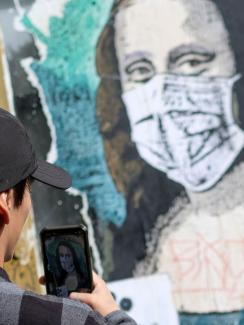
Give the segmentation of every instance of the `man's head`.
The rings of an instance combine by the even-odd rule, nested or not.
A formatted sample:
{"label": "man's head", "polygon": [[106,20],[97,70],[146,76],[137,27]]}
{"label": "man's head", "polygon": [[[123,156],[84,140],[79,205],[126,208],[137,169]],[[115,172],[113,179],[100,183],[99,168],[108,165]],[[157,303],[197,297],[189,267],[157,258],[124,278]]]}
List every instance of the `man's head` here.
{"label": "man's head", "polygon": [[22,124],[12,115],[6,111],[0,108],[0,199],[0,259],[1,266],[3,262],[12,258],[14,248],[19,237],[26,219],[31,209],[30,186],[34,179],[61,189],[65,189],[71,186],[71,177],[62,169],[37,158],[26,131]]}
{"label": "man's head", "polygon": [[71,183],[71,179],[68,173],[67,173],[62,169],[37,158],[29,137],[23,125],[11,114],[0,108],[0,187],[0,192],[12,188],[21,181],[30,176],[35,179],[49,185],[62,189],[70,187]]}

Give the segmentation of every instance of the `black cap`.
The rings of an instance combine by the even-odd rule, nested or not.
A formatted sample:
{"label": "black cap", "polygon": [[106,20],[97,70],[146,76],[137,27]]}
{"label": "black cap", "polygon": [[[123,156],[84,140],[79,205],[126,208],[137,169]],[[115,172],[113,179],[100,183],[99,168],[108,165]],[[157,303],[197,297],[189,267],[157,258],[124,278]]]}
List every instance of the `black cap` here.
{"label": "black cap", "polygon": [[31,144],[30,139],[23,125],[11,114],[0,107],[0,192],[11,188],[21,181],[30,176],[39,181],[57,188],[66,189],[70,187],[72,182],[69,174],[61,168],[42,160],[36,158],[35,152]]}

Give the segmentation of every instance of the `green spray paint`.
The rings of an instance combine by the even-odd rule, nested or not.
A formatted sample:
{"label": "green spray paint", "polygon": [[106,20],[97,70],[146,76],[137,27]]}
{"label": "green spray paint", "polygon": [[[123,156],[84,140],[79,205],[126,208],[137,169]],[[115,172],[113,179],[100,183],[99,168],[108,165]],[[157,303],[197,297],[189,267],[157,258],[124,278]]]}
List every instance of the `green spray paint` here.
{"label": "green spray paint", "polygon": [[126,216],[125,200],[122,194],[117,191],[107,167],[105,160],[103,146],[96,117],[96,93],[99,81],[95,64],[96,46],[98,38],[108,18],[113,0],[88,1],[84,0],[71,0],[65,6],[62,17],[51,17],[49,21],[49,36],[45,35],[35,27],[35,22],[30,20],[26,14],[21,21],[32,34],[47,46],[47,56],[44,61],[34,61],[31,66],[36,75],[45,94],[45,98],[56,130],[58,158],[56,163],[69,170],[73,179],[73,186],[79,190],[87,192],[89,203],[95,210],[97,215],[104,220],[109,220],[118,226],[122,225]]}

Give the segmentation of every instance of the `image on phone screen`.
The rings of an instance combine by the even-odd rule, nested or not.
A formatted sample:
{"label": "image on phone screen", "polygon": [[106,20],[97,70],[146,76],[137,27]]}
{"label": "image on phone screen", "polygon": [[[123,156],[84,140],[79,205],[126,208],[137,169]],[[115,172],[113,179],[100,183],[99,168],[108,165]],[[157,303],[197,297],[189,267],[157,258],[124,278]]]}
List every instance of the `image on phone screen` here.
{"label": "image on phone screen", "polygon": [[86,255],[84,238],[78,234],[54,235],[50,234],[45,236],[44,244],[44,259],[46,263],[45,268],[47,287],[47,293],[62,297],[68,297],[71,292],[82,290],[88,292],[90,288],[90,280],[89,267]]}

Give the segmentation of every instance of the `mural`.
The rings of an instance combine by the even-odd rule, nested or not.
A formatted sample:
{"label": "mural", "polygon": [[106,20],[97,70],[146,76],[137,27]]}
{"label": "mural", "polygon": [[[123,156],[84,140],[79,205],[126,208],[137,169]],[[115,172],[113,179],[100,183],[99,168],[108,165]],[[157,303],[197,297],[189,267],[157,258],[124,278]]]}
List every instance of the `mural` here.
{"label": "mural", "polygon": [[[235,66],[232,52],[228,42],[228,35],[218,11],[211,1],[203,1],[200,6],[196,1],[159,1],[154,1],[153,8],[151,2],[145,1],[135,1],[132,6],[125,7],[126,1],[121,4],[115,20],[115,41],[121,79],[124,101],[130,123],[131,139],[136,145],[139,155],[152,166],[166,173],[169,178],[182,184],[188,190],[192,192],[207,190],[215,184],[227,170],[243,147],[243,133],[235,123],[232,112],[232,86],[236,78],[231,78],[235,72]],[[142,36],[138,37],[140,28],[143,24],[145,31]],[[203,33],[207,27],[212,33],[208,36]],[[168,31],[172,21],[175,22],[173,31]],[[148,39],[153,39],[149,44]],[[195,16],[197,9],[199,14]]]}
{"label": "mural", "polygon": [[[242,42],[243,18],[238,15],[243,6],[239,0],[230,6],[227,1],[197,0],[90,0],[17,0],[1,2],[0,10],[1,25],[5,39],[8,71],[2,72],[11,79],[7,92],[16,113],[27,127],[39,155],[69,170],[73,178],[73,188],[65,193],[34,184],[33,197],[36,231],[40,231],[43,226],[49,226],[84,222],[88,227],[95,269],[108,280],[116,280],[116,287],[126,278],[136,286],[138,276],[148,280],[152,274],[167,273],[170,278],[174,302],[179,312],[182,324],[242,324],[244,315],[243,247],[244,239],[243,205],[244,185],[242,179],[243,172],[244,118],[242,107],[243,74],[244,68]],[[123,281],[121,285],[121,298],[123,295]],[[136,295],[128,298],[137,301]]]}
{"label": "mural", "polygon": [[[243,168],[243,163],[230,170],[243,147],[243,132],[238,124],[238,103],[232,90],[234,82],[238,79],[234,56],[225,24],[218,7],[211,1],[168,1],[156,0],[152,1],[120,1],[113,11],[114,27],[104,33],[102,54],[106,54],[105,50],[110,34],[114,33],[114,53],[117,58],[122,97],[128,119],[130,137],[129,141],[134,142],[139,156],[156,169],[167,174],[168,178],[184,186],[183,196],[171,203],[167,213],[158,210],[158,218],[148,242],[148,255],[144,262],[139,263],[134,270],[136,275],[145,275],[156,271],[169,273],[173,282],[175,301],[179,310],[185,310],[194,312],[229,311],[243,307],[243,289],[238,280],[243,271],[243,236],[242,203],[243,185],[239,178]],[[114,77],[101,67],[100,76],[109,79]],[[234,286],[237,280],[239,289]],[[231,171],[223,178],[227,170]],[[172,184],[168,184],[170,193]],[[113,140],[107,136],[108,142]]]}
{"label": "mural", "polygon": [[[62,18],[51,16],[48,24],[49,28],[46,36],[39,12],[45,5],[49,7],[49,2],[36,1],[29,14],[24,14],[21,20],[23,24],[35,37],[37,46],[41,52],[41,45],[45,51],[40,60],[26,63],[26,70],[31,69],[29,77],[35,79],[42,94],[43,103],[47,108],[53,128],[54,154],[58,155],[52,160],[70,170],[73,177],[73,187],[79,190],[87,192],[90,205],[95,208],[98,217],[110,221],[116,225],[121,225],[125,218],[125,210],[123,197],[117,192],[106,168],[104,160],[102,143],[99,135],[97,122],[95,116],[95,98],[98,81],[94,64],[95,46],[99,32],[106,20],[106,15],[111,5],[110,1],[106,1],[102,6],[100,2],[92,2],[90,6],[84,2],[70,1],[65,5]],[[75,25],[76,33],[68,37]],[[62,6],[62,2],[56,3],[57,8]]]}

